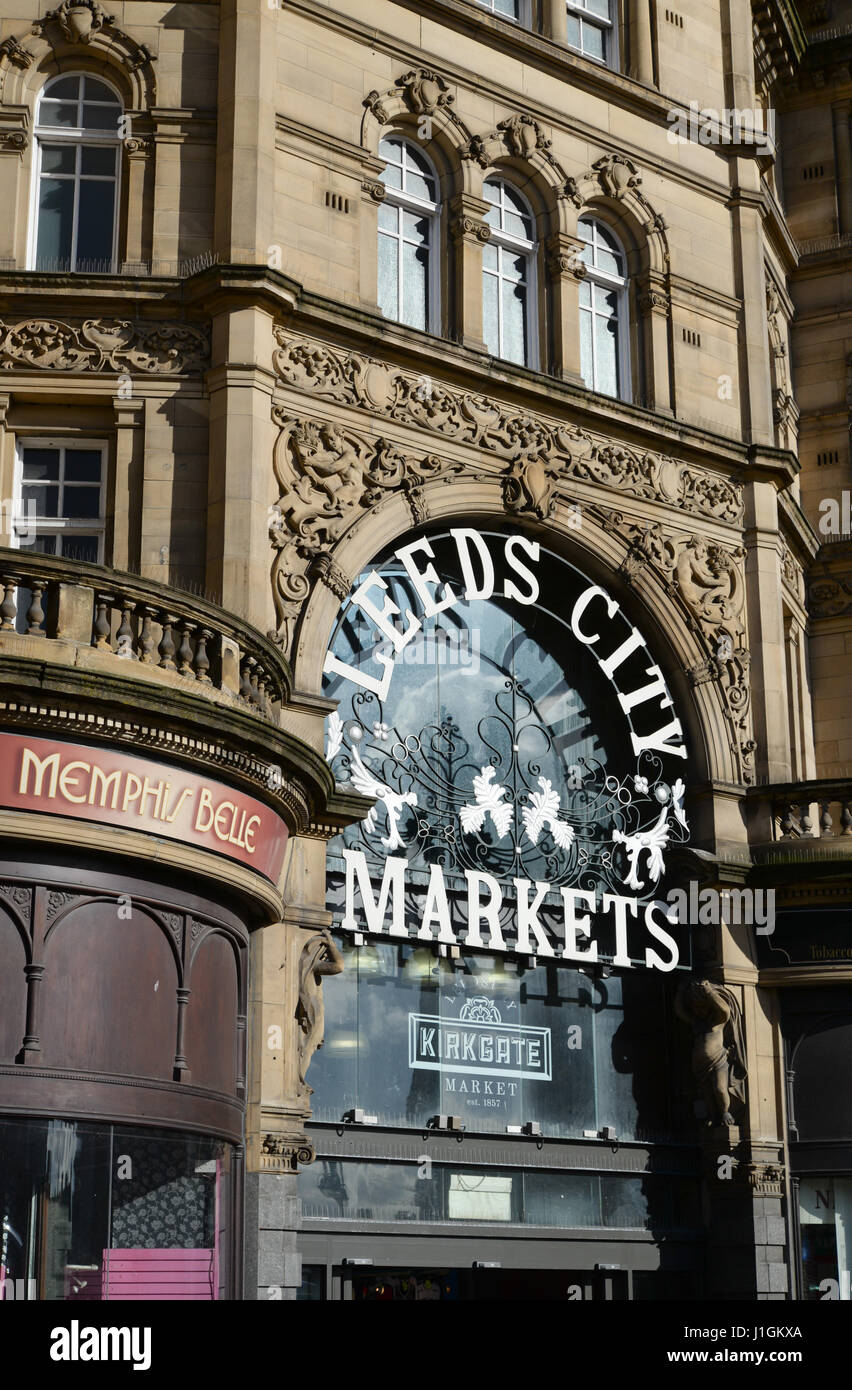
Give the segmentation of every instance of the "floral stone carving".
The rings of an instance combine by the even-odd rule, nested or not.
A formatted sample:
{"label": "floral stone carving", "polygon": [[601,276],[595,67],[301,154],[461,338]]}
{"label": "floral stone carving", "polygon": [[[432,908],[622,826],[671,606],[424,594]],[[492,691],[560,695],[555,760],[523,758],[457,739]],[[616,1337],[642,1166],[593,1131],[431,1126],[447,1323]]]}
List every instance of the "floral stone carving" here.
{"label": "floral stone carving", "polygon": [[63,322],[49,319],[30,319],[11,324],[0,320],[0,369],[31,368],[60,371],[132,371],[156,374],[179,374],[202,370],[209,362],[209,339],[205,328],[183,323],[96,319]]}

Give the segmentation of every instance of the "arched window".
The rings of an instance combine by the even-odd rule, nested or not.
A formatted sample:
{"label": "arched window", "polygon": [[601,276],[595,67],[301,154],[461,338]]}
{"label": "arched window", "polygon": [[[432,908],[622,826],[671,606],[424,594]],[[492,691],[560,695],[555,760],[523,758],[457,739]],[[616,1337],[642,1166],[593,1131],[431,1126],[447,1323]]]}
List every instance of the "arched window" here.
{"label": "arched window", "polygon": [[117,95],[106,83],[85,73],[56,77],[47,83],[40,97],[36,115],[36,164],[30,265],[37,270],[108,272],[115,269],[117,253],[117,228],[121,103]]}
{"label": "arched window", "polygon": [[582,255],[587,268],[587,275],[580,283],[580,319],[581,371],[586,387],[604,394],[626,399],[630,391],[629,352],[627,325],[627,288],[626,257],[617,239],[609,229],[597,220],[583,218],[578,225],[578,235],[585,245]]}
{"label": "arched window", "polygon": [[491,205],[485,219],[491,228],[491,238],[483,248],[483,334],[485,343],[493,356],[529,366],[537,366],[535,348],[535,226],[530,208],[520,193],[505,181],[487,180],[483,186],[483,196]]}
{"label": "arched window", "polygon": [[438,276],[439,249],[438,234],[439,223],[438,180],[429,160],[411,143],[398,137],[387,137],[380,142],[379,153],[387,162],[381,177],[387,192],[378,214],[378,302],[382,313],[388,318],[418,329],[437,331],[439,319]]}
{"label": "arched window", "polygon": [[614,67],[616,63],[616,35],[613,13],[613,0],[567,0],[567,43],[586,57]]}

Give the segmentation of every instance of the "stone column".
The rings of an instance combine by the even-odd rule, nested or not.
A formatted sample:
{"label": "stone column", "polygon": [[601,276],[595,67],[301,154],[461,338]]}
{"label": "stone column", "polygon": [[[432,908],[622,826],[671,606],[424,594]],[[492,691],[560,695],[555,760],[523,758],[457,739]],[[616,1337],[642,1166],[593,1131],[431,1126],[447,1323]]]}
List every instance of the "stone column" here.
{"label": "stone column", "polygon": [[276,74],[280,19],[278,9],[266,3],[242,4],[240,0],[223,0],[220,12],[219,49],[219,96],[217,116],[217,201],[215,221],[215,246],[224,260],[238,263],[267,265],[270,247],[275,244],[274,221],[275,182]]}
{"label": "stone column", "polygon": [[126,399],[115,396],[113,400],[116,434],[115,463],[115,501],[113,519],[112,567],[119,570],[126,570],[139,565],[139,519],[142,508],[141,485],[145,406],[145,399]]}
{"label": "stone column", "polygon": [[490,206],[485,200],[463,193],[455,196],[449,203],[450,214],[449,231],[453,246],[453,294],[456,337],[464,346],[483,351],[487,350],[483,334],[482,249],[490,237],[490,226],[483,220]]}
{"label": "stone column", "polygon": [[553,375],[582,386],[583,382],[580,365],[579,285],[586,274],[586,266],[582,259],[583,241],[563,233],[553,233],[546,242],[546,263],[550,286],[552,334],[552,361],[551,368]]}
{"label": "stone column", "polygon": [[206,377],[210,402],[210,446],[208,482],[206,585],[209,592],[217,595],[223,606],[247,619],[264,632],[270,628],[272,617],[270,571],[269,508],[274,500],[273,451],[276,429],[271,417],[273,336],[271,314],[258,308],[224,309],[213,319],[211,368]]}
{"label": "stone column", "polygon": [[757,745],[755,770],[758,782],[787,782],[791,778],[785,639],[781,594],[782,583],[778,531],[778,506],[774,482],[753,480],[745,488],[746,603],[749,646],[751,655],[750,670],[751,703],[754,733]]}
{"label": "stone column", "polygon": [[150,260],[152,249],[150,240],[148,212],[151,204],[153,180],[153,139],[149,136],[134,136],[125,140],[127,195],[127,215],[124,259],[122,268],[125,273],[134,273],[135,266]]}
{"label": "stone column", "polygon": [[549,37],[564,44],[566,41],[567,31],[566,8],[564,0],[543,0],[542,9],[542,23],[544,31]]}
{"label": "stone column", "polygon": [[654,73],[654,56],[652,30],[652,16],[655,0],[629,0],[630,76],[648,86],[656,85]]}
{"label": "stone column", "polygon": [[668,414],[672,413],[671,375],[670,370],[670,306],[669,297],[661,277],[645,275],[638,286],[637,303],[642,327],[640,347],[644,355],[644,387],[646,399],[645,403],[648,407]]}
{"label": "stone column", "polygon": [[731,214],[738,293],[743,303],[742,331],[739,336],[739,385],[744,439],[756,445],[775,445],[764,262],[764,243],[760,192],[757,187],[758,172],[748,160],[731,160],[730,179],[740,188],[731,198]]}
{"label": "stone column", "polygon": [[850,100],[832,103],[832,110],[836,159],[836,177],[839,230],[841,234],[852,233],[852,143],[850,133]]}
{"label": "stone column", "polygon": [[[22,169],[28,146],[28,137],[25,129],[13,128],[24,113],[3,112],[0,127],[0,205],[3,209],[3,216],[0,220],[0,259],[10,262],[19,269],[25,267],[26,243],[26,229],[19,201],[23,184]],[[21,242],[19,246],[19,229],[21,233]]]}

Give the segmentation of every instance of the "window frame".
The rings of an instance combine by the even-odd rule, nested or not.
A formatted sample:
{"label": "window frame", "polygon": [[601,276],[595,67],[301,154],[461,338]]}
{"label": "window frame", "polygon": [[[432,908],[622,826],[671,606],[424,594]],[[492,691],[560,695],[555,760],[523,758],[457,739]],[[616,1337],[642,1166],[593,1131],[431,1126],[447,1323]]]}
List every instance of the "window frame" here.
{"label": "window frame", "polygon": [[[68,451],[99,451],[101,458],[101,470],[98,519],[62,517],[35,518],[36,532],[56,535],[97,534],[98,544],[98,559],[92,563],[105,564],[105,550],[107,525],[106,508],[108,493],[109,440],[102,438],[91,438],[20,435],[16,440],[13,492],[13,516],[10,528],[10,548],[22,549],[18,532],[21,525],[26,519],[23,507],[23,480],[24,450],[32,448],[61,450],[59,485],[64,486],[65,456]],[[41,552],[27,548],[25,554],[36,556]],[[62,549],[55,558],[65,558]],[[71,559],[70,563],[84,563]],[[82,485],[95,486],[91,483]]]}
{"label": "window frame", "polygon": [[[578,233],[580,224],[585,223],[604,228],[616,242],[624,267],[623,276],[616,276],[595,266],[586,265],[585,281],[609,290],[615,290],[617,295],[616,320],[618,325],[616,362],[619,381],[617,394],[613,396],[601,390],[596,381],[586,388],[611,399],[629,402],[632,398],[632,382],[630,340],[630,279],[627,253],[621,239],[613,228],[601,218],[592,213],[581,215],[578,221]],[[579,304],[579,316],[589,312],[592,318],[592,345],[594,375],[597,379],[597,357],[594,327],[595,310]],[[582,321],[581,317],[578,323],[578,331]],[[594,238],[591,245],[595,246]]]}
{"label": "window frame", "polygon": [[[539,370],[538,258],[539,244],[535,214],[527,198],[511,180],[498,173],[483,180],[483,190],[486,184],[497,184],[510,188],[523,205],[532,225],[534,239],[527,241],[512,233],[497,229],[488,223],[492,234],[483,247],[483,291],[486,274],[498,280],[498,325],[500,341],[500,353],[496,354],[496,360],[522,366],[530,370]],[[526,264],[527,312],[527,336],[525,359],[521,364],[502,355],[503,341],[503,326],[502,295],[499,291],[503,278],[499,270],[502,249],[525,258]],[[495,246],[498,251],[498,272],[487,270],[484,263],[485,250],[489,246]],[[502,214],[505,200],[501,198],[500,208]]]}
{"label": "window frame", "polygon": [[495,0],[473,0],[476,5],[490,13],[493,17],[526,29],[531,28],[531,0],[517,0],[518,10],[517,17],[505,15],[501,11],[496,11],[493,7]]}
{"label": "window frame", "polygon": [[[424,329],[415,328],[400,317],[391,318],[381,312],[388,323],[395,323],[416,332],[426,332],[437,336],[441,336],[441,225],[442,209],[440,179],[432,161],[407,134],[394,131],[382,137],[383,141],[398,140],[404,148],[410,145],[427,164],[435,186],[435,203],[429,203],[402,189],[393,189],[384,184],[386,192],[380,206],[390,206],[425,218],[429,223],[427,285],[427,321]],[[377,225],[376,242],[376,255],[378,268],[379,236],[393,237],[397,243],[397,296],[398,310],[402,302],[402,248],[405,238],[400,234],[391,233]],[[404,153],[402,167],[404,172]]]}
{"label": "window frame", "polygon": [[[40,192],[43,173],[43,151],[45,144],[57,144],[69,146],[76,150],[83,145],[91,144],[115,149],[113,228],[109,272],[74,269],[78,231],[79,190],[82,174],[74,174],[74,207],[72,217],[72,238],[71,269],[55,273],[85,274],[118,273],[119,234],[122,188],[122,139],[118,132],[118,122],[126,113],[123,98],[113,83],[103,76],[81,69],[57,74],[47,81],[39,92],[34,115],[32,177],[31,181],[26,264],[28,270],[38,270],[38,241]],[[68,77],[91,78],[101,83],[111,91],[119,103],[115,134],[84,127],[49,127],[42,124],[40,119],[43,102],[54,82]],[[108,176],[88,176],[107,183]],[[85,104],[84,99],[78,97],[78,107]]]}
{"label": "window frame", "polygon": [[[618,18],[617,0],[607,0],[609,8],[609,19],[605,20],[589,11],[585,5],[584,0],[564,0],[565,20],[565,42],[570,51],[598,65],[614,71],[619,71]],[[604,49],[605,57],[601,59],[568,42],[567,33],[567,20],[569,12],[580,20],[601,31],[604,36]]]}

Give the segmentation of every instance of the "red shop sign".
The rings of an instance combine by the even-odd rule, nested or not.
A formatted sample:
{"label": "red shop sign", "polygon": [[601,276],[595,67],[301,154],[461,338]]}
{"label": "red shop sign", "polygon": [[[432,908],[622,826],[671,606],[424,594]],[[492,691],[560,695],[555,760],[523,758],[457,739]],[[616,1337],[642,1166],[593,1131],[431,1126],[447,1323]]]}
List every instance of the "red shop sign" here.
{"label": "red shop sign", "polygon": [[40,812],[130,828],[213,851],[250,866],[275,883],[281,871],[288,832],[283,820],[264,804],[225,785],[169,765],[85,745],[0,733],[0,806]]}

